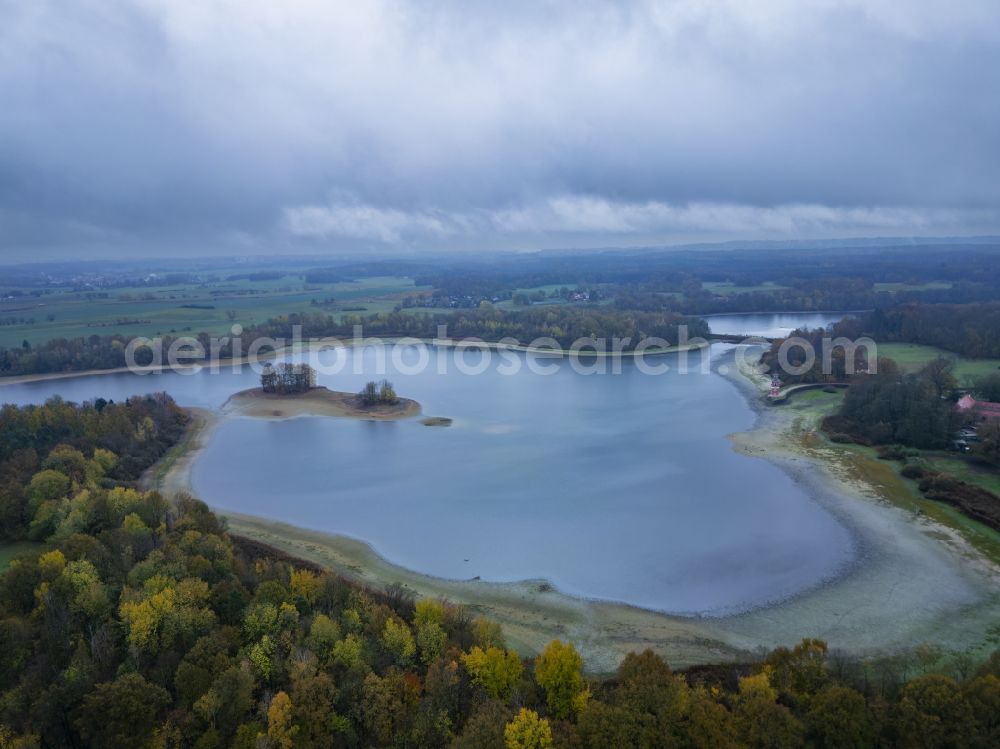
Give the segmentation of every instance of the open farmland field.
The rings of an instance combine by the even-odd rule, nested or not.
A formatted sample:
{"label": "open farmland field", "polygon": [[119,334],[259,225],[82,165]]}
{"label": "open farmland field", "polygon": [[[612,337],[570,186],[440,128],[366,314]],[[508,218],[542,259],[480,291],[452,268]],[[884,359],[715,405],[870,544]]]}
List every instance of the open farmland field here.
{"label": "open farmland field", "polygon": [[922,283],[886,282],[876,282],[872,284],[874,291],[894,293],[901,292],[914,292],[951,289],[954,285],[950,282],[942,281],[931,281]]}
{"label": "open farmland field", "polygon": [[913,372],[920,369],[930,361],[940,356],[955,360],[955,375],[960,384],[966,384],[969,379],[1000,371],[1000,359],[970,359],[939,348],[917,344],[899,343],[878,343],[878,356],[893,358],[905,372]]}
{"label": "open farmland field", "polygon": [[534,300],[533,304],[562,304],[566,301],[559,297],[558,293],[561,288],[575,288],[577,284],[549,284],[531,287],[519,288],[512,289],[512,298],[499,301],[496,305],[498,308],[507,310],[524,309],[532,305],[515,304],[513,298],[522,294],[529,297],[536,296],[540,293],[544,295],[544,299]]}
{"label": "open farmland field", "polygon": [[926,453],[922,457],[929,467],[933,470],[948,474],[960,480],[980,487],[1000,496],[1000,471],[990,466],[966,458],[960,455],[932,453]]}
{"label": "open farmland field", "polygon": [[18,346],[25,340],[33,345],[52,339],[111,334],[148,335],[208,332],[221,334],[237,323],[247,326],[278,315],[310,311],[337,314],[353,311],[368,313],[390,311],[403,295],[426,289],[415,286],[412,279],[399,276],[381,276],[329,283],[307,283],[302,274],[288,274],[263,280],[227,279],[166,286],[144,286],[102,289],[45,289],[44,293],[10,296],[10,288],[0,285],[6,295],[0,302],[0,346]]}

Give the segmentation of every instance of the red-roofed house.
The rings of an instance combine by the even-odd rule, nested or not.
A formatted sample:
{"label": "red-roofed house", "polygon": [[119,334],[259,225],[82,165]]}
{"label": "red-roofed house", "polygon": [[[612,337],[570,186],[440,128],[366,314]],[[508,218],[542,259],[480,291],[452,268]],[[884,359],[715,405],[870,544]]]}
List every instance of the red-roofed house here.
{"label": "red-roofed house", "polygon": [[956,403],[956,410],[980,420],[1000,420],[1000,403],[976,401],[971,395],[966,394]]}

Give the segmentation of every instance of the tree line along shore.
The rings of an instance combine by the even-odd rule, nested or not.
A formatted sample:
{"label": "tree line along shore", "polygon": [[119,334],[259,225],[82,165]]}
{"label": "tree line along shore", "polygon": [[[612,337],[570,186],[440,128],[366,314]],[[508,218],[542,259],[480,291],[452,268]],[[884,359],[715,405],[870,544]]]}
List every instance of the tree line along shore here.
{"label": "tree line along shore", "polygon": [[[623,350],[629,352],[646,339],[657,339],[674,344],[682,340],[681,327],[687,338],[705,338],[710,333],[704,319],[667,312],[622,311],[611,308],[548,307],[509,311],[491,307],[423,315],[400,312],[382,313],[365,316],[352,314],[338,316],[314,312],[289,314],[246,327],[237,334],[222,337],[214,353],[222,360],[228,360],[249,350],[252,342],[259,339],[294,340],[298,331],[303,338],[351,340],[358,325],[365,337],[389,339],[404,338],[435,340],[442,325],[446,327],[450,339],[479,338],[489,344],[507,340],[512,347],[524,347],[538,339],[550,339],[565,351],[577,340],[589,338],[625,341]],[[119,369],[127,366],[126,349],[134,336],[117,334],[53,340],[46,343],[0,349],[0,376],[17,376],[63,372]],[[156,365],[155,353],[145,346],[135,350],[135,361],[139,366]],[[191,333],[201,342],[206,352],[213,350],[207,333]],[[170,334],[160,337],[162,351],[167,351],[178,336]]]}

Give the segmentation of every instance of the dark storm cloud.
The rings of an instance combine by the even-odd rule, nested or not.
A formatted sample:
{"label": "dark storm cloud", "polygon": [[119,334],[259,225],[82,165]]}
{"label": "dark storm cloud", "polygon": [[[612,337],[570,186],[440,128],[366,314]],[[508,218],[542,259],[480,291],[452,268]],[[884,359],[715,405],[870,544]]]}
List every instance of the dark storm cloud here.
{"label": "dark storm cloud", "polygon": [[603,245],[719,238],[1000,232],[1000,17],[992,0],[950,2],[870,0],[760,0],[756,2],[529,2],[498,5],[456,2],[276,3],[265,0],[157,0],[60,2],[0,2],[0,260],[73,253],[275,251],[324,247],[418,249]]}

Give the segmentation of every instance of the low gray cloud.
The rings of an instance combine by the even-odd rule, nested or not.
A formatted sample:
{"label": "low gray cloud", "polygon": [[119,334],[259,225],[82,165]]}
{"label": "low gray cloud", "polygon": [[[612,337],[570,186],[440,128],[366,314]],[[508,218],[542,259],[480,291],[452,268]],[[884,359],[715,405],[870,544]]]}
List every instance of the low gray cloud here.
{"label": "low gray cloud", "polygon": [[386,209],[352,200],[339,199],[323,204],[286,209],[287,229],[295,236],[312,239],[350,238],[376,240],[389,244],[413,243],[430,244],[448,238],[464,243],[483,237],[532,238],[542,242],[546,236],[595,238],[604,241],[616,237],[688,237],[725,236],[785,238],[863,234],[883,235],[924,234],[934,230],[950,233],[991,226],[996,214],[991,211],[864,207],[835,207],[819,204],[784,204],[764,207],[733,203],[697,202],[677,205],[654,201],[640,203],[615,201],[593,196],[563,195],[514,208],[458,213]]}
{"label": "low gray cloud", "polygon": [[457,0],[275,3],[268,0],[37,0],[0,2],[0,259],[8,261],[48,254],[337,250],[417,250],[586,246],[739,238],[1000,232],[1000,17],[992,1],[803,0],[618,2],[516,1],[496,8]]}
{"label": "low gray cloud", "polygon": [[474,228],[473,223],[462,217],[440,212],[410,212],[384,208],[351,200],[341,200],[322,205],[309,205],[286,209],[288,228],[293,235],[304,237],[319,238],[342,237],[375,240],[387,243],[397,243],[407,238],[419,237],[424,238],[451,235],[461,232],[467,234]]}

